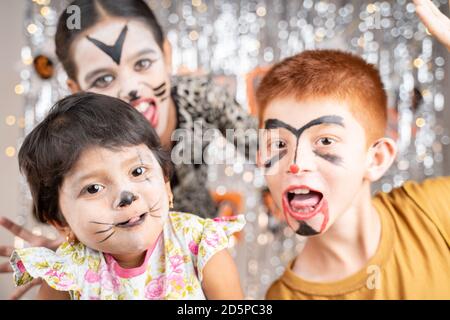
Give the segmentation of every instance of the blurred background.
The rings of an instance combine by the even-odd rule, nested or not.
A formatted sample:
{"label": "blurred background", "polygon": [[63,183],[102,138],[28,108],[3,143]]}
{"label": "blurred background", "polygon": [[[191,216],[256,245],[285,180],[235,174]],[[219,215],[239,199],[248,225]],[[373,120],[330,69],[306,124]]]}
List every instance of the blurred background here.
{"label": "blurred background", "polygon": [[[378,66],[389,97],[389,126],[387,134],[399,143],[399,156],[392,168],[374,187],[374,191],[389,191],[409,179],[421,180],[427,177],[450,174],[450,110],[449,53],[433,39],[415,15],[414,5],[407,0],[381,1],[241,0],[150,0],[149,4],[155,12],[172,46],[173,56],[173,69],[175,73],[210,73],[215,81],[227,86],[241,104],[252,114],[258,112],[252,95],[260,77],[261,70],[286,57],[306,49],[321,48],[337,48],[354,52]],[[67,78],[55,58],[53,38],[59,13],[69,4],[67,0],[5,0],[0,2],[1,71],[0,76],[0,214],[8,217],[38,234],[55,237],[54,231],[33,221],[29,211],[30,195],[17,167],[17,153],[23,138],[43,117],[53,103],[68,93],[65,83]],[[209,182],[211,190],[219,197],[229,199],[237,211],[245,214],[248,222],[244,232],[237,237],[233,252],[238,262],[247,299],[263,298],[267,286],[284,271],[284,267],[302,246],[302,239],[295,238],[291,231],[270,214],[262,202],[260,190],[265,186],[261,174],[242,160],[229,165],[215,165],[210,167]],[[0,299],[7,299],[13,289],[12,274],[0,274]],[[0,245],[25,246],[24,242],[0,228]],[[221,152],[227,146],[219,138],[211,152],[225,158],[234,158],[233,151]],[[445,14],[449,16],[448,1],[440,0],[435,2]],[[33,298],[34,291],[27,294],[25,298]],[[0,257],[0,264],[7,260]]]}

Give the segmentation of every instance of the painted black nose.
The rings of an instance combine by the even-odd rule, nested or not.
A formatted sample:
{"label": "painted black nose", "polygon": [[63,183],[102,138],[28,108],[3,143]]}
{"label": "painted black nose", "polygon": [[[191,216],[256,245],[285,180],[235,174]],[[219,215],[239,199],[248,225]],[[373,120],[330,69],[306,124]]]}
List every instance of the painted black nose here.
{"label": "painted black nose", "polygon": [[130,91],[128,95],[129,97],[130,102],[131,102],[138,99],[139,98],[138,93],[138,91],[137,90],[133,90],[131,91]]}
{"label": "painted black nose", "polygon": [[120,201],[118,205],[120,207],[125,207],[131,205],[132,203],[133,202],[139,198],[132,193],[128,191],[123,191],[120,196]]}

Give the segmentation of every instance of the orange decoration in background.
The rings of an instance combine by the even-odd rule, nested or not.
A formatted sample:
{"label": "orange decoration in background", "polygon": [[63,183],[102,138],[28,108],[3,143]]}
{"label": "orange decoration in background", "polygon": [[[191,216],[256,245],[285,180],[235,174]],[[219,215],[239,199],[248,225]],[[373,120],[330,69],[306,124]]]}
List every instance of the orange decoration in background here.
{"label": "orange decoration in background", "polygon": [[50,79],[54,74],[54,68],[53,63],[47,56],[41,55],[39,55],[34,58],[33,62],[34,68],[39,77],[46,80],[46,79]]}
{"label": "orange decoration in background", "polygon": [[[217,205],[219,209],[218,217],[227,217],[234,216],[238,215],[242,213],[244,207],[243,202],[243,195],[238,192],[228,192],[224,194],[219,194],[215,192],[211,192],[211,196]],[[242,237],[242,232],[235,233],[235,236],[239,241]]]}

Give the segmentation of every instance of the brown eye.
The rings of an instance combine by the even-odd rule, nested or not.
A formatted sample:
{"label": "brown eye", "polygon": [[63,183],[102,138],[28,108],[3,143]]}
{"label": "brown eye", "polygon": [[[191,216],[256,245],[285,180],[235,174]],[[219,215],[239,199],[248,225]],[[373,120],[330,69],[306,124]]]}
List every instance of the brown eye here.
{"label": "brown eye", "polygon": [[135,68],[136,71],[143,71],[148,69],[154,63],[149,59],[140,59],[142,60],[137,61],[134,68]]}
{"label": "brown eye", "polygon": [[132,175],[135,177],[137,177],[143,175],[145,172],[146,171],[145,168],[141,167],[139,167],[137,168],[132,171]]}
{"label": "brown eye", "polygon": [[101,191],[104,187],[98,184],[94,184],[89,186],[86,188],[86,191],[90,194],[95,194]]}
{"label": "brown eye", "polygon": [[273,142],[272,142],[270,146],[272,150],[273,149],[275,150],[284,149],[286,147],[286,143],[284,141],[278,140]]}
{"label": "brown eye", "polygon": [[102,89],[108,87],[113,80],[114,80],[114,76],[110,75],[104,75],[104,76],[97,78],[94,82],[92,86],[93,87]]}
{"label": "brown eye", "polygon": [[334,141],[333,139],[326,137],[324,138],[319,139],[320,143],[325,146],[331,145]]}

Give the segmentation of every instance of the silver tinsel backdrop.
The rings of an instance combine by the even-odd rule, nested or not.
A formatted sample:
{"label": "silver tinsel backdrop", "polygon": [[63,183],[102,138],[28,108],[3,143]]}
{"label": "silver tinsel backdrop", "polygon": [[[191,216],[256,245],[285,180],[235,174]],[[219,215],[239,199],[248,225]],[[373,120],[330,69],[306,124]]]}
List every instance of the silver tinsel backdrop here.
{"label": "silver tinsel backdrop", "polygon": [[[375,186],[375,190],[388,191],[409,179],[420,180],[428,176],[434,176],[443,174],[443,150],[450,142],[450,137],[440,121],[440,114],[445,105],[442,84],[444,77],[444,52],[416,17],[414,5],[406,0],[375,2],[365,1],[221,0],[149,0],[149,4],[156,14],[172,46],[173,54],[173,70],[177,73],[194,72],[211,73],[234,92],[238,101],[247,107],[246,75],[258,66],[266,66],[306,49],[321,48],[337,48],[358,53],[368,61],[378,66],[390,99],[390,135],[397,139],[400,151],[397,161],[385,177]],[[248,221],[245,231],[234,246],[233,253],[236,257],[247,299],[262,298],[269,284],[284,271],[284,267],[302,246],[302,239],[296,238],[286,226],[267,214],[258,191],[265,185],[261,173],[242,159],[231,165],[215,165],[210,168],[210,187],[218,193],[239,192],[244,200],[244,212]],[[56,60],[53,41],[58,15],[70,2],[62,0],[30,0],[27,6],[23,27],[28,42],[21,52],[22,65],[21,83],[16,86],[16,93],[24,96],[24,117],[22,121],[25,135],[44,117],[52,103],[68,93],[65,82],[66,75]],[[34,228],[33,232],[52,236],[51,231],[36,224],[30,218],[30,197],[25,182],[20,181],[24,196],[18,223]],[[33,59],[42,54],[55,63],[55,75],[44,81],[33,69]],[[211,150],[211,154],[221,154],[224,158],[234,157],[232,149],[219,139]],[[447,0],[435,1],[442,11],[448,15]],[[16,245],[22,245],[17,238]]]}

